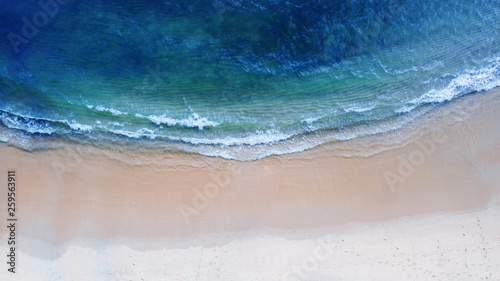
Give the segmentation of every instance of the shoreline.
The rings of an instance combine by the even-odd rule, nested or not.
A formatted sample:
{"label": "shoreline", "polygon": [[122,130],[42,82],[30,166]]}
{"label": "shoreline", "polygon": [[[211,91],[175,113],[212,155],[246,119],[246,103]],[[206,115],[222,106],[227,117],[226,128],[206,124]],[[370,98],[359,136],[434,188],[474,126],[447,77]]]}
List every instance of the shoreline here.
{"label": "shoreline", "polygon": [[[0,172],[15,168],[19,182],[18,200],[19,236],[23,241],[19,247],[21,253],[50,260],[64,255],[73,246],[84,244],[86,251],[104,250],[111,245],[120,245],[145,254],[162,249],[177,249],[175,245],[183,245],[187,259],[194,247],[210,249],[210,237],[226,236],[219,245],[232,245],[246,239],[256,239],[264,233],[281,241],[296,231],[302,233],[297,239],[299,244],[318,236],[318,230],[334,235],[350,229],[355,224],[380,230],[380,225],[388,224],[399,229],[401,219],[422,215],[423,221],[439,216],[444,222],[451,213],[471,219],[469,213],[483,216],[483,208],[500,194],[500,124],[496,123],[500,106],[500,87],[485,93],[477,93],[440,106],[401,130],[342,143],[326,144],[300,153],[272,156],[259,160],[244,162],[191,154],[169,153],[142,155],[122,149],[113,150],[69,144],[59,149],[29,152],[0,143]],[[389,149],[363,157],[359,152],[371,147],[380,148],[385,142]],[[438,225],[428,224],[430,228],[449,233]],[[287,255],[284,247],[272,255]],[[373,242],[367,234],[362,240],[368,245]],[[264,242],[255,246],[261,250],[270,245]],[[6,229],[1,229],[0,236],[5,241]],[[399,142],[397,146],[387,143],[387,139]],[[488,227],[494,228],[494,220],[489,219]],[[339,152],[350,152],[349,156],[339,156]],[[5,196],[2,192],[0,200],[5,203]],[[390,239],[400,239],[394,234]]]}
{"label": "shoreline", "polygon": [[[180,140],[173,140],[165,141],[145,136],[138,138],[118,134],[109,136],[93,136],[72,132],[65,134],[54,132],[50,134],[28,133],[21,129],[12,129],[0,123],[0,144],[12,146],[25,151],[34,153],[57,149],[64,149],[68,147],[74,147],[92,152],[98,156],[112,152],[127,153],[129,159],[123,159],[124,164],[137,159],[144,159],[147,165],[147,158],[154,158],[154,154],[185,155],[220,158],[230,161],[238,161],[245,162],[262,160],[268,157],[292,155],[299,154],[319,147],[333,145],[337,150],[331,155],[342,157],[369,157],[384,151],[398,148],[412,141],[415,136],[412,130],[416,130],[422,135],[427,130],[425,122],[430,121],[441,127],[448,126],[476,113],[477,108],[469,109],[462,106],[459,114],[451,112],[450,108],[462,105],[477,96],[484,101],[484,94],[490,92],[496,92],[500,87],[487,91],[476,91],[457,97],[444,103],[428,104],[420,106],[410,111],[381,120],[349,125],[341,128],[320,129],[310,132],[303,132],[278,141],[258,143],[251,145],[224,145],[200,143],[196,144]],[[447,116],[443,111],[450,111],[452,116]],[[439,122],[434,122],[441,117],[446,119]],[[374,141],[378,142],[377,146],[370,143]]]}

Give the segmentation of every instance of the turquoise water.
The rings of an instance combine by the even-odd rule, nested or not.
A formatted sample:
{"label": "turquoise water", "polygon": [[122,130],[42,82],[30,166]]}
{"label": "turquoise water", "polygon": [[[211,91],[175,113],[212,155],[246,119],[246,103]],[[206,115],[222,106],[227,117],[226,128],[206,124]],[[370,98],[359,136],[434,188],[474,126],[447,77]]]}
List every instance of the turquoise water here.
{"label": "turquoise water", "polygon": [[[0,10],[1,49],[0,64],[0,141],[24,145],[10,137],[12,131],[21,132],[28,138],[48,136],[64,136],[78,141],[94,143],[139,143],[143,146],[185,151],[242,160],[258,159],[269,155],[296,152],[316,146],[325,141],[324,134],[330,134],[328,141],[357,138],[358,134],[345,134],[345,129],[357,126],[367,129],[357,131],[361,135],[380,133],[398,128],[379,126],[380,122],[405,114],[425,105],[443,103],[472,92],[486,90],[500,85],[500,1],[396,1],[221,1],[95,1],[87,3],[76,1],[43,7],[33,1],[3,4]],[[24,17],[39,30],[34,34],[23,34]],[[34,21],[42,22],[41,12],[47,14],[46,23],[37,28]],[[25,40],[13,40],[15,34]]]}

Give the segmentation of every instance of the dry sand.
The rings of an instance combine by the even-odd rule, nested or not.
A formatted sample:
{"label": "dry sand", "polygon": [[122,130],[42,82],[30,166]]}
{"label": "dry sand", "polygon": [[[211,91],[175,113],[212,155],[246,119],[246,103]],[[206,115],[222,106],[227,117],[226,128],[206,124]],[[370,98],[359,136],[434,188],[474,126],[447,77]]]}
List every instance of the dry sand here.
{"label": "dry sand", "polygon": [[[28,152],[0,144],[2,182],[9,169],[16,169],[18,181],[18,204],[19,273],[13,278],[4,268],[0,270],[0,280],[279,280],[285,277],[290,280],[387,279],[424,279],[459,280],[500,279],[500,202],[492,199],[500,194],[500,89],[471,95],[437,108],[403,130],[365,139],[338,144],[327,144],[301,153],[269,157],[258,161],[242,162],[178,153],[136,154],[132,152],[68,144],[64,149]],[[381,147],[384,139],[397,139],[400,145],[374,155],[346,157],[346,153]],[[2,226],[0,248],[1,257],[6,256],[6,228]],[[316,249],[328,241],[334,248]],[[0,192],[0,202],[6,202],[6,192]],[[3,206],[1,220],[6,222]]]}
{"label": "dry sand", "polygon": [[[495,200],[485,209],[464,212],[414,216],[373,223],[353,223],[340,226],[317,229],[303,229],[292,232],[273,229],[262,229],[238,233],[222,233],[218,235],[198,235],[181,239],[162,238],[163,246],[154,250],[144,251],[134,250],[120,239],[114,239],[105,243],[95,243],[89,247],[80,246],[81,243],[70,243],[56,256],[48,259],[22,253],[19,258],[20,264],[16,279],[1,279],[38,281],[55,280],[270,280],[498,280],[500,273],[500,200]],[[22,243],[51,248],[38,242],[23,240]],[[145,243],[128,239],[128,243]],[[0,276],[7,276],[3,271]]]}

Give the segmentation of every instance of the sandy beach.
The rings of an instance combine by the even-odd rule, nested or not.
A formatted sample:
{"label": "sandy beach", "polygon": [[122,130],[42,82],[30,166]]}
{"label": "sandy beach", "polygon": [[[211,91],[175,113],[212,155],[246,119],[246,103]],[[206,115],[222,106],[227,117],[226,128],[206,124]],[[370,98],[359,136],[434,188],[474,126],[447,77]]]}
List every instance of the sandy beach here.
{"label": "sandy beach", "polygon": [[[257,161],[242,162],[191,154],[165,152],[139,153],[124,150],[67,144],[61,149],[27,152],[4,144],[0,145],[2,182],[5,186],[7,170],[15,170],[18,178],[18,273],[14,279],[7,279],[6,270],[0,271],[0,280],[170,280],[385,280],[389,279],[496,280],[500,278],[500,164],[500,92],[498,88],[488,92],[476,93],[437,107],[403,129],[370,138],[324,145],[299,153],[268,157]],[[385,150],[363,155],[360,151],[383,147],[383,141],[398,139]],[[7,229],[2,226],[0,252],[5,260]],[[1,206],[5,206],[6,192],[0,194]],[[2,210],[1,220],[6,221],[6,213]],[[64,263],[80,264],[77,269]]]}

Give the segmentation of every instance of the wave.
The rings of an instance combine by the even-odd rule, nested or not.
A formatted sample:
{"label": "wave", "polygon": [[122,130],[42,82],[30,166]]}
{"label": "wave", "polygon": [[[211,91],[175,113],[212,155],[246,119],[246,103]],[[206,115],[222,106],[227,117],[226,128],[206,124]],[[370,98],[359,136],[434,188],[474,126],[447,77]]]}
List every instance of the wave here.
{"label": "wave", "polygon": [[125,136],[129,138],[136,139],[140,139],[146,137],[150,139],[156,139],[158,136],[155,132],[154,130],[146,129],[147,128],[143,128],[139,130],[135,132],[134,132],[123,130],[116,130],[112,129],[109,131],[115,134]]}
{"label": "wave", "polygon": [[353,112],[359,113],[368,112],[372,111],[377,105],[376,104],[366,105],[368,106],[358,105],[360,104],[356,105],[353,104],[349,105],[341,106],[346,113]]}
{"label": "wave", "polygon": [[136,117],[141,118],[146,118],[157,125],[162,125],[164,124],[170,126],[179,126],[191,128],[196,127],[201,130],[205,127],[217,127],[220,123],[213,121],[211,121],[204,117],[200,117],[197,113],[191,113],[188,118],[182,119],[177,119],[169,117],[165,114],[159,115],[151,115],[145,116],[141,114],[135,114]]}
{"label": "wave", "polygon": [[2,123],[6,126],[11,129],[17,129],[32,134],[38,133],[41,134],[52,135],[56,130],[52,125],[50,121],[42,119],[34,118],[26,116],[19,115],[15,115],[4,111],[0,111],[0,119]]}
{"label": "wave", "polygon": [[499,86],[500,86],[500,57],[492,59],[492,63],[487,67],[477,70],[471,70],[465,71],[459,74],[443,89],[433,89],[418,98],[412,99],[409,103],[413,105],[417,105],[429,103],[440,103],[449,101],[463,94],[479,91],[487,91]]}
{"label": "wave", "polygon": [[76,132],[91,132],[95,127],[83,124],[79,124],[76,120],[67,121],[69,120],[53,120],[42,118],[38,118],[22,115],[16,115],[6,111],[0,110],[0,120],[3,124],[9,128],[14,129],[20,130],[32,134],[40,134],[51,135],[58,132],[57,126],[67,127]]}
{"label": "wave", "polygon": [[262,145],[271,145],[283,141],[288,140],[295,136],[294,134],[289,134],[283,133],[278,130],[256,130],[256,131],[246,136],[242,137],[230,137],[214,139],[190,138],[177,138],[184,142],[189,143],[195,145],[210,145],[226,147],[233,146],[238,146],[245,145],[249,146]]}
{"label": "wave", "polygon": [[115,116],[125,115],[129,115],[128,114],[127,112],[123,112],[112,108],[107,108],[103,106],[97,105],[99,106],[87,105],[85,106],[90,109],[94,109],[100,112],[108,112]]}
{"label": "wave", "polygon": [[[114,116],[121,116],[132,115],[137,118],[146,119],[152,122],[157,125],[178,126],[189,128],[193,128],[195,127],[201,130],[205,127],[215,127],[221,124],[201,116],[195,112],[192,112],[187,118],[179,119],[173,118],[168,116],[168,112],[161,115],[146,115],[139,113],[131,114],[115,109],[111,107],[107,107],[99,105],[95,106],[86,104],[88,105],[84,105],[89,109],[95,110],[99,112],[106,112],[110,113]],[[87,125],[79,129],[89,130],[89,127]],[[136,135],[131,132],[127,132],[133,135]],[[118,124],[115,121],[114,124]]]}

